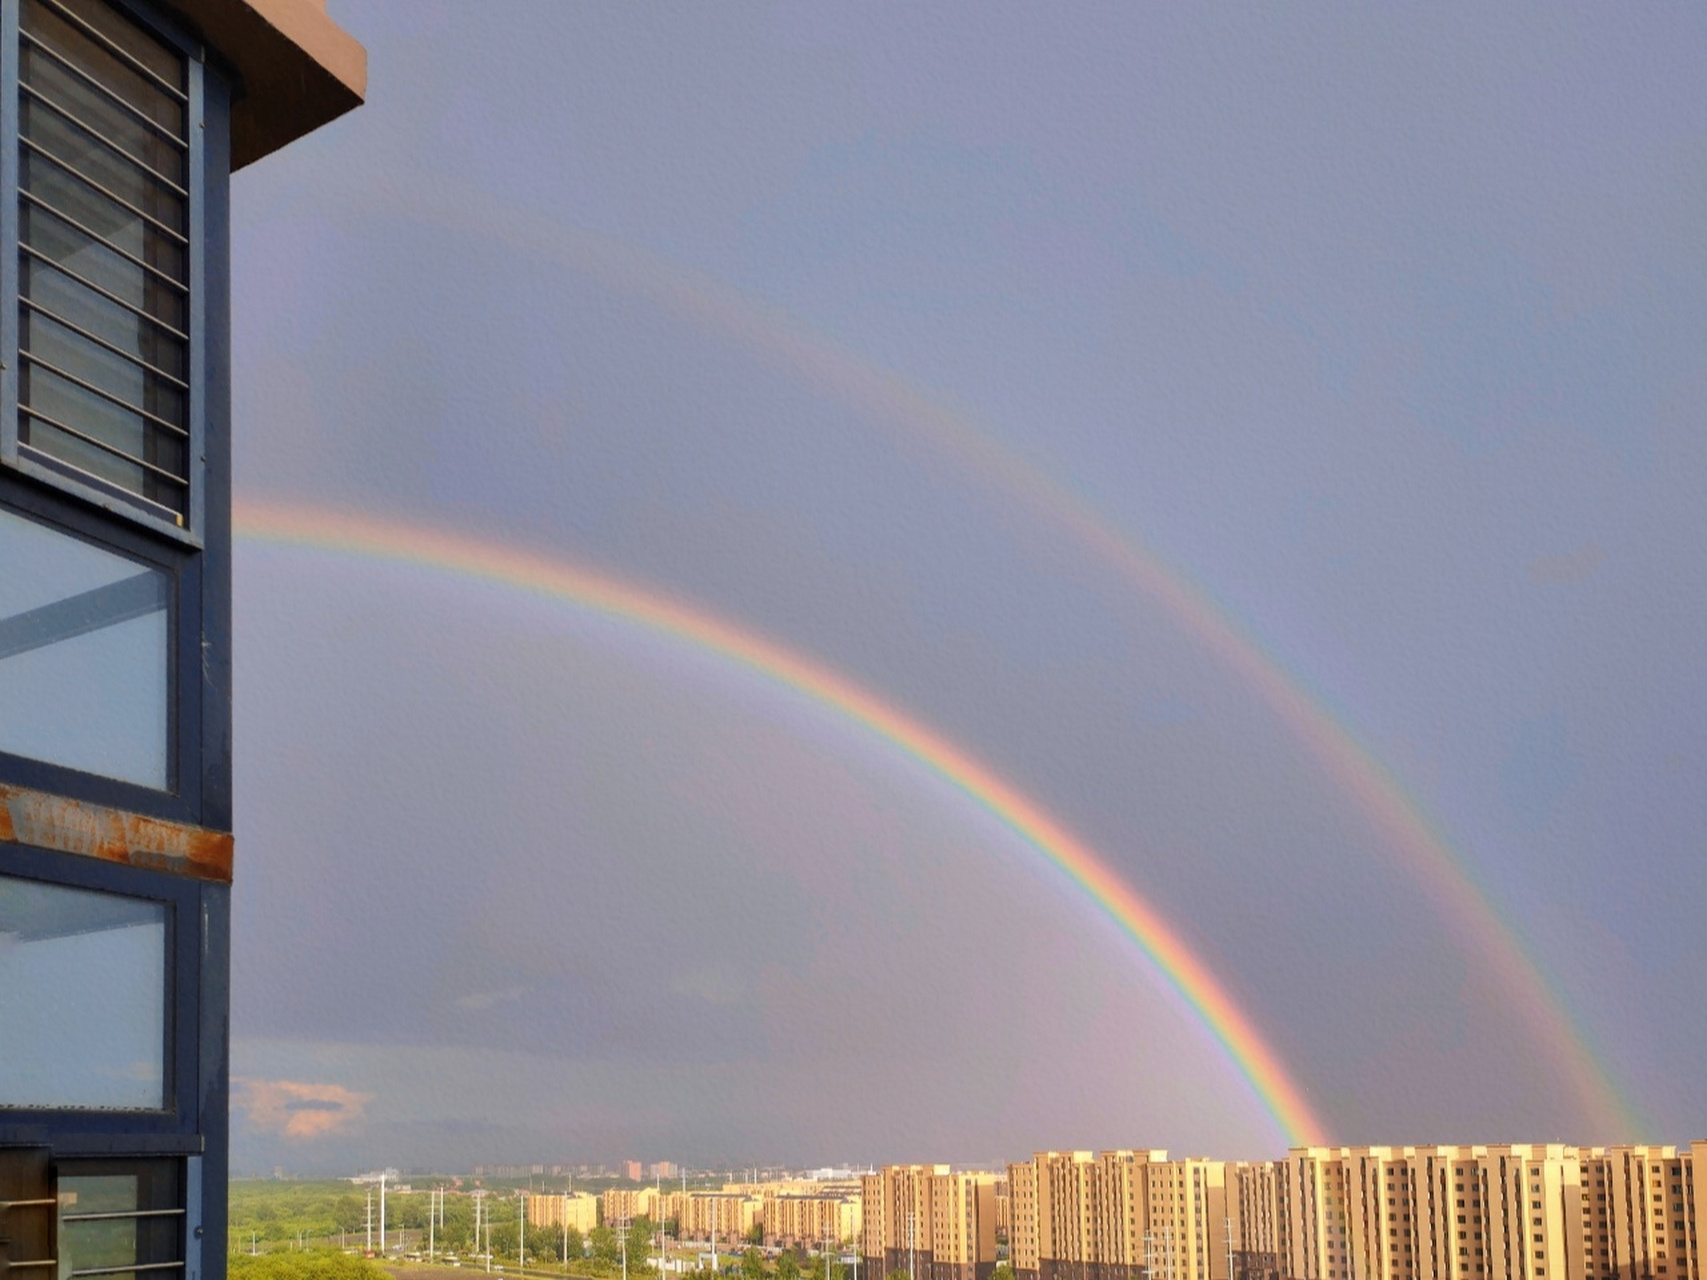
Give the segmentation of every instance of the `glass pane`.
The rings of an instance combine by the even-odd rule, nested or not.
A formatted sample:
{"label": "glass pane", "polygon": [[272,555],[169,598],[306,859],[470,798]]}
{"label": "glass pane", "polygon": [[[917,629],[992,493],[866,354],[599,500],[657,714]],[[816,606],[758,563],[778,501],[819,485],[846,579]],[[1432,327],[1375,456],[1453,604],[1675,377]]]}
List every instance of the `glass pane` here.
{"label": "glass pane", "polygon": [[24,296],[37,308],[46,310],[181,380],[185,378],[184,344],[156,325],[151,324],[54,267],[25,255],[21,261]]}
{"label": "glass pane", "polygon": [[181,187],[186,182],[186,161],[183,149],[92,86],[53,57],[27,45],[20,52],[20,72],[22,81],[118,146],[129,155]]}
{"label": "glass pane", "polygon": [[[110,242],[126,254],[181,282],[185,277],[184,248],[136,214],[94,190],[58,164],[25,149],[21,157],[23,188],[69,220]],[[58,218],[40,216],[28,200],[21,205],[24,215],[23,238],[32,248],[112,293],[182,328],[182,319],[149,306],[144,268]],[[154,287],[170,289],[163,281]]]}
{"label": "glass pane", "polygon": [[43,314],[24,308],[21,318],[22,348],[36,357],[135,406],[182,427],[187,422],[183,392],[135,362],[102,347]]}
{"label": "glass pane", "polygon": [[65,1162],[60,1167],[58,1181],[59,1244],[59,1277],[64,1280],[93,1271],[121,1277],[132,1273],[116,1269],[182,1261],[182,1215],[169,1211],[182,1208],[177,1162],[166,1160],[131,1161]]}
{"label": "glass pane", "polygon": [[[68,169],[177,232],[184,233],[185,210],[183,199],[135,163],[116,152],[53,109],[26,95],[21,104],[22,133]],[[103,224],[91,228],[114,239],[118,238]],[[109,209],[117,210],[120,206],[108,201]],[[126,209],[127,221],[133,220]]]}
{"label": "glass pane", "polygon": [[[20,25],[23,31],[95,81],[134,111],[182,138],[184,131],[184,106],[147,77],[95,41],[87,33],[38,0],[24,0]],[[182,61],[161,49],[174,62],[172,79],[182,86]],[[127,24],[108,13],[109,25],[120,32]],[[128,33],[128,40],[148,42],[139,32]],[[99,12],[101,6],[88,6],[89,12]]]}
{"label": "glass pane", "polygon": [[56,422],[74,426],[78,432],[135,458],[170,471],[174,476],[184,475],[182,438],[148,423],[143,417],[32,363],[23,366],[23,379],[27,405]]}
{"label": "glass pane", "polygon": [[158,789],[169,787],[168,666],[170,580],[166,574],[0,509],[0,750]]}
{"label": "glass pane", "polygon": [[182,92],[184,88],[183,59],[115,11],[105,0],[58,0],[59,4],[87,24],[158,78]]}
{"label": "glass pane", "polygon": [[0,876],[0,1046],[0,1106],[81,1108],[161,1109],[164,1105],[167,906],[160,903]]}

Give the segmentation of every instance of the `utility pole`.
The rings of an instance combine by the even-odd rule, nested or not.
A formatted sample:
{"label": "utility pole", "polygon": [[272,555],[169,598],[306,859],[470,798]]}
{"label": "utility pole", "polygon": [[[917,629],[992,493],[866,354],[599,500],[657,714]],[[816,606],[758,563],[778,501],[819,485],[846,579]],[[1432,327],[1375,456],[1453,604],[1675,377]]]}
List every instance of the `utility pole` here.
{"label": "utility pole", "polygon": [[386,1247],[386,1174],[382,1171],[380,1176],[379,1221],[380,1253],[384,1254]]}
{"label": "utility pole", "polygon": [[519,1217],[518,1226],[518,1268],[525,1265],[526,1192],[518,1192]]}
{"label": "utility pole", "polygon": [[373,1216],[372,1187],[369,1183],[366,1193],[366,1202],[365,1225],[366,1230],[365,1243],[365,1252],[371,1255],[373,1248]]}

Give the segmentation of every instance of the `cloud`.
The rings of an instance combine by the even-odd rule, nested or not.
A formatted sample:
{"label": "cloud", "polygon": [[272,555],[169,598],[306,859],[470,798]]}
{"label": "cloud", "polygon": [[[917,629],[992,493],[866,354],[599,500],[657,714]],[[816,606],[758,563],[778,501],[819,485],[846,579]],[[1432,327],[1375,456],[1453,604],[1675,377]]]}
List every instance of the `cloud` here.
{"label": "cloud", "polygon": [[345,1131],[358,1125],[373,1095],[355,1092],[340,1085],[238,1077],[232,1081],[235,1090],[234,1105],[245,1113],[248,1123],[257,1130],[277,1134],[294,1141],[305,1141]]}

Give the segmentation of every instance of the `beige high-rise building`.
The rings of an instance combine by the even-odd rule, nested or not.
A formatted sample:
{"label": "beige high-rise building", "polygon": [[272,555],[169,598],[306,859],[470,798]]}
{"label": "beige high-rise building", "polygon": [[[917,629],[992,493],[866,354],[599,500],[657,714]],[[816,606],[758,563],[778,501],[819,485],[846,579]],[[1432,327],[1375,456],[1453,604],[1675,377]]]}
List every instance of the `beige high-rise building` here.
{"label": "beige high-rise building", "polygon": [[599,1223],[599,1199],[588,1193],[566,1194],[538,1194],[528,1197],[527,1210],[529,1226],[569,1227],[585,1234]]}
{"label": "beige high-rise building", "polygon": [[956,1173],[949,1165],[892,1165],[861,1179],[862,1204],[861,1265],[873,1280],[898,1272],[914,1280],[986,1280],[996,1265],[996,1192],[1001,1177],[993,1173]]}
{"label": "beige high-rise building", "polygon": [[823,1193],[767,1188],[762,1198],[762,1221],[767,1246],[821,1248],[828,1242],[838,1246],[845,1242],[859,1242],[862,1217],[861,1193],[857,1190]]}
{"label": "beige high-rise building", "polygon": [[762,1218],[764,1202],[761,1196],[745,1191],[690,1191],[679,1197],[678,1238],[685,1240],[714,1241],[725,1247],[738,1247]]}
{"label": "beige high-rise building", "polygon": [[656,1221],[660,1220],[660,1197],[658,1189],[654,1187],[636,1188],[612,1188],[604,1192],[600,1198],[602,1211],[602,1220],[605,1225],[618,1228],[625,1227],[637,1219],[644,1217]]}
{"label": "beige high-rise building", "polygon": [[1695,1175],[1699,1160],[1707,1159],[1707,1142],[1683,1151],[1667,1146],[1577,1147],[1561,1144],[1293,1149],[1284,1162],[1233,1165],[1238,1269],[1247,1280],[1702,1280],[1697,1226],[1702,1195]]}
{"label": "beige high-rise building", "polygon": [[1021,1280],[1033,1280],[1039,1274],[1041,1254],[1038,1236],[1038,1214],[1037,1167],[1035,1161],[1021,1162],[1008,1165],[1008,1253],[1010,1266]]}
{"label": "beige high-rise building", "polygon": [[1226,1191],[1226,1162],[1201,1159],[1171,1160],[1160,1150],[1114,1150],[1101,1152],[1040,1152],[1028,1163],[1009,1165],[1009,1261],[1022,1280],[1123,1280],[1152,1275],[1159,1280],[1229,1280],[1229,1221],[1239,1210]]}
{"label": "beige high-rise building", "polygon": [[999,1176],[993,1173],[948,1173],[934,1173],[929,1180],[931,1207],[931,1247],[930,1280],[989,1280],[996,1261],[996,1192]]}

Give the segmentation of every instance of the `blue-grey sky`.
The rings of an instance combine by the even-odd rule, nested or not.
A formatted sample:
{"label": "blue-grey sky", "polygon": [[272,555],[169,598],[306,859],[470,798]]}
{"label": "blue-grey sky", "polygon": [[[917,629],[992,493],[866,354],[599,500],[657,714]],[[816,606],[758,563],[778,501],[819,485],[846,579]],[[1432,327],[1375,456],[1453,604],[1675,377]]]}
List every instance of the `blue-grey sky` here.
{"label": "blue-grey sky", "polygon": [[[734,620],[837,670],[976,756],[1104,855],[1220,976],[1343,1142],[1684,1139],[1707,1135],[1703,820],[1707,604],[1700,493],[1707,478],[1707,96],[1700,92],[1707,20],[1696,6],[1247,6],[335,4],[331,10],[370,50],[369,105],[234,179],[236,480],[240,497],[365,512],[569,559]],[[239,841],[233,1000],[239,1167],[645,1159],[826,1162],[1019,1157],[1040,1146],[1160,1146],[1213,1155],[1274,1155],[1284,1139],[1158,974],[1039,857],[937,777],[819,706],[671,640],[490,585],[357,557],[248,542],[237,558]],[[943,444],[909,403],[956,417],[1194,584],[1416,800],[1544,977],[1646,1131],[1608,1132],[1555,1077],[1549,1050],[1397,847],[1242,674],[1064,523]],[[900,392],[866,396],[826,365]]]}

